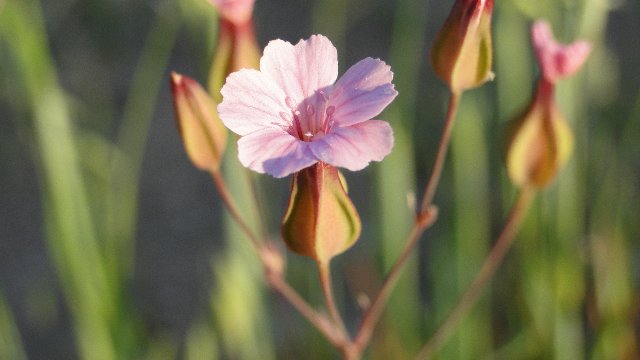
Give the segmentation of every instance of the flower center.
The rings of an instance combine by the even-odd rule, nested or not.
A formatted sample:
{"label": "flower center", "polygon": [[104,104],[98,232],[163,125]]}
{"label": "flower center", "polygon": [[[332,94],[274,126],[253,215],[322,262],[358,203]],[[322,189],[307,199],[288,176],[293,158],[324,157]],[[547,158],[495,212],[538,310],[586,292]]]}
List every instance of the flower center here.
{"label": "flower center", "polygon": [[314,95],[306,99],[302,103],[298,103],[288,95],[285,99],[285,103],[289,109],[290,113],[280,112],[279,114],[282,119],[291,124],[291,126],[287,131],[292,135],[303,141],[313,141],[314,138],[318,138],[323,136],[329,132],[334,123],[333,115],[335,111],[335,106],[329,106],[329,99],[324,91],[317,91]]}

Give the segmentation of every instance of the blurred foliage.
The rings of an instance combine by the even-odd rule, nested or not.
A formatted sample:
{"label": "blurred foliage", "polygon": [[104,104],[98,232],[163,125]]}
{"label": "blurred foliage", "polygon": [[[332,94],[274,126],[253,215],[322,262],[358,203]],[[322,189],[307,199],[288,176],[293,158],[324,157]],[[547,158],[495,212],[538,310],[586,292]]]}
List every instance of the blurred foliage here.
{"label": "blurred foliage", "polygon": [[[2,213],[9,228],[0,230],[0,334],[0,358],[167,359],[335,358],[337,354],[290,306],[264,288],[256,256],[222,211],[205,174],[190,169],[173,124],[167,76],[171,68],[205,81],[215,43],[217,14],[204,0],[62,0],[54,2],[31,0],[0,0],[0,100]],[[586,67],[574,78],[561,84],[555,95],[576,136],[576,154],[553,185],[539,196],[512,250],[489,289],[438,356],[443,359],[580,359],[632,359],[640,357],[640,93],[640,45],[633,34],[640,33],[640,3],[629,0],[497,1],[494,19],[495,81],[463,96],[445,173],[435,201],[440,209],[439,222],[425,234],[419,252],[408,268],[375,335],[369,358],[409,359],[449,312],[476,272],[501,226],[514,194],[500,162],[503,124],[518,114],[529,100],[537,73],[529,40],[529,26],[534,18],[548,18],[561,42],[585,37],[595,45]],[[351,195],[363,221],[363,239],[335,263],[336,292],[350,329],[356,328],[362,302],[373,296],[383,276],[399,252],[412,219],[411,205],[427,178],[442,127],[447,93],[428,65],[428,50],[453,1],[386,0],[314,1],[256,1],[257,32],[262,46],[275,37],[295,41],[316,32],[328,34],[339,50],[341,73],[364,56],[379,57],[391,64],[400,96],[380,118],[392,122],[397,143],[391,157],[359,174],[346,173]],[[228,147],[224,171],[253,227],[269,237],[278,238],[278,220],[286,205],[287,182],[247,174],[235,160],[235,148]],[[322,302],[316,274],[309,262],[289,254],[288,280],[314,305]],[[26,194],[40,194],[39,211],[23,219],[10,217],[33,209]],[[23,182],[15,169],[33,167],[38,186]],[[30,255],[47,247],[47,267],[34,267]],[[52,271],[58,280],[44,285],[58,292],[30,280]],[[177,265],[198,262],[198,279]],[[154,292],[142,285],[141,274],[153,274]],[[27,315],[51,313],[61,312],[40,323]],[[172,313],[156,303],[169,303],[188,311]],[[142,260],[157,257],[152,248],[162,249],[165,263]],[[21,233],[47,241],[19,243]],[[188,261],[177,263],[177,249],[186,249]],[[37,312],[22,304],[41,304],[47,309]],[[190,293],[180,284],[196,282]]]}

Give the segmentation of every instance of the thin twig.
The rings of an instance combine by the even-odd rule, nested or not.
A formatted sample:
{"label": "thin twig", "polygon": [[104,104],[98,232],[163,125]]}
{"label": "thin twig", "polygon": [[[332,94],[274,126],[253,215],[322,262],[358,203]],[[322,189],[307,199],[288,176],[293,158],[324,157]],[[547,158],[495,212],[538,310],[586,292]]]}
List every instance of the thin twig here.
{"label": "thin twig", "polygon": [[355,337],[352,351],[359,355],[369,343],[374,329],[397,281],[409,257],[412,253],[423,232],[433,224],[437,218],[436,210],[433,208],[431,212],[427,212],[428,216],[424,216],[417,220],[408,237],[407,241],[403,250],[386,277],[382,286],[371,306],[367,309],[358,332]]}
{"label": "thin twig", "polygon": [[335,328],[327,317],[313,309],[299,294],[286,283],[280,275],[273,274],[273,276],[268,275],[267,273],[266,278],[270,286],[279,293],[304,317],[325,336],[334,347],[339,348],[344,347],[345,341],[344,337],[334,330]]}
{"label": "thin twig", "polygon": [[[259,257],[265,269],[265,278],[270,287],[280,294],[304,317],[327,338],[330,343],[338,349],[342,349],[347,347],[348,341],[345,337],[345,333],[340,333],[333,324],[327,317],[313,309],[283,278],[281,273],[273,270],[262,256]],[[267,245],[263,244],[243,219],[229,190],[224,179],[219,171],[212,171],[211,175],[215,185],[224,203],[232,218],[250,240],[256,251],[260,255]]]}
{"label": "thin twig", "polygon": [[449,146],[455,118],[462,93],[451,92],[444,128],[441,138],[435,161],[434,162],[430,177],[425,187],[425,191],[421,202],[420,213],[426,212],[431,206],[437,188],[440,180]]}
{"label": "thin twig", "polygon": [[397,281],[408,260],[424,231],[430,227],[437,219],[437,209],[431,205],[441,177],[452,132],[454,122],[461,96],[461,93],[451,93],[443,131],[431,174],[427,183],[416,221],[406,241],[404,249],[394,264],[372,304],[366,311],[352,347],[353,359],[357,359],[369,343],[374,329]]}
{"label": "thin twig", "polygon": [[511,246],[522,221],[535,194],[534,190],[526,188],[521,190],[515,203],[512,208],[506,224],[478,273],[449,315],[434,334],[417,355],[416,360],[421,359],[428,359],[433,356],[436,352],[452,334],[459,323],[477,301],[482,292],[494,275],[496,271],[503,261],[506,254]]}
{"label": "thin twig", "polygon": [[210,171],[211,175],[214,181],[216,187],[231,216],[236,223],[247,236],[250,240],[258,253],[261,247],[260,241],[258,238],[241,216],[233,197],[228,188],[224,179],[219,171]]}
{"label": "thin twig", "polygon": [[321,284],[326,303],[327,308],[335,326],[342,334],[342,338],[348,339],[347,331],[341,316],[337,308],[334,297],[333,290],[330,268],[330,264],[327,262],[318,262],[318,266]]}

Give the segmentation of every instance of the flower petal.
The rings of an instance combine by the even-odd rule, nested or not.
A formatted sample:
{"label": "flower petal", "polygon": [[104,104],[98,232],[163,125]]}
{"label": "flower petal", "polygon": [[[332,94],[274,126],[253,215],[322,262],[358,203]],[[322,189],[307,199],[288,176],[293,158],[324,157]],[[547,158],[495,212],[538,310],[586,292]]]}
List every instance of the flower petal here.
{"label": "flower petal", "polygon": [[394,143],[393,132],[390,126],[387,122],[379,120],[370,120],[352,126],[344,127],[334,127],[330,133],[310,143],[310,148],[318,159],[334,166],[342,167],[354,171],[359,170],[367,166],[370,161],[381,161],[384,157],[390,153]]}
{"label": "flower petal", "polygon": [[531,30],[531,35],[539,65],[542,71],[544,78],[552,82],[571,76],[581,68],[591,51],[591,44],[585,41],[579,41],[566,45],[558,43],[554,37],[549,23],[543,20],[539,20],[534,23]]}
{"label": "flower petal", "polygon": [[330,97],[330,104],[335,107],[334,119],[338,125],[343,127],[359,123],[370,119],[379,114],[395,97],[397,93],[392,82],[393,74],[386,63],[378,59],[366,58],[352,66],[336,83]]}
{"label": "flower petal", "polygon": [[290,112],[284,101],[285,96],[283,91],[266,75],[251,69],[243,69],[228,76],[225,85],[220,89],[224,99],[217,108],[220,118],[227,127],[237,134],[242,136],[258,130],[269,128],[286,129],[292,126],[291,122],[284,119],[280,114]]}
{"label": "flower petal", "polygon": [[244,136],[238,140],[238,156],[241,163],[246,167],[260,173],[267,173],[278,178],[284,177],[316,163],[318,160],[309,149],[309,143],[298,140],[285,131],[276,129],[263,129]]}
{"label": "flower petal", "polygon": [[338,70],[337,51],[328,38],[320,35],[315,35],[306,40],[300,40],[294,47],[291,43],[281,40],[270,41],[264,50],[264,54],[260,62],[260,70],[272,78],[279,87],[292,99],[296,106],[319,90],[332,85],[337,78]]}

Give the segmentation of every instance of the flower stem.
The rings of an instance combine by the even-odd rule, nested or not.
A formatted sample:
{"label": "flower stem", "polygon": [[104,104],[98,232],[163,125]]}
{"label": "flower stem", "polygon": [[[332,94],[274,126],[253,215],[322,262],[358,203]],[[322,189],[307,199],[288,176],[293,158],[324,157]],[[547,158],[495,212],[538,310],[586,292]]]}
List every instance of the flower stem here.
{"label": "flower stem", "polygon": [[366,312],[354,341],[352,352],[360,354],[369,343],[374,329],[398,279],[408,259],[424,231],[434,223],[437,217],[436,209],[432,209],[432,211],[428,211],[416,221],[406,242],[404,249],[388,274],[381,288],[373,302]]}
{"label": "flower stem", "polygon": [[510,212],[507,222],[478,273],[456,305],[442,324],[417,355],[416,359],[430,359],[452,334],[455,329],[467,313],[478,300],[482,292],[494,275],[496,271],[503,261],[506,254],[511,246],[522,221],[527,212],[529,206],[535,195],[535,190],[528,188],[524,188],[520,192],[516,201]]}
{"label": "flower stem", "polygon": [[433,166],[430,177],[427,183],[421,204],[420,213],[424,213],[428,211],[431,206],[444,166],[452,132],[455,118],[462,93],[452,92],[450,98],[444,127],[436,157]]}
{"label": "flower stem", "polygon": [[210,173],[217,189],[232,218],[241,229],[247,236],[258,253],[261,247],[260,241],[258,238],[241,216],[233,197],[228,188],[224,179],[219,171],[211,171]]}
{"label": "flower stem", "polygon": [[322,262],[318,262],[318,266],[321,284],[325,299],[327,308],[332,319],[335,327],[340,331],[343,338],[348,339],[348,333],[336,305],[334,296],[330,269],[330,265],[328,261],[324,261]]}
{"label": "flower stem", "polygon": [[[329,342],[333,344],[336,348],[346,348],[346,332],[336,332],[336,326],[344,327],[341,322],[337,325],[332,324],[327,317],[313,309],[283,278],[280,273],[272,271],[263,257],[259,257],[265,269],[265,278],[270,287],[280,294],[304,317],[326,337]],[[229,190],[224,179],[219,171],[210,171],[211,175],[215,185],[224,203],[232,218],[250,240],[257,253],[261,254],[262,250],[266,245],[263,244],[243,219]],[[331,305],[330,308],[335,309],[335,305]],[[330,279],[327,269],[326,276]],[[328,286],[331,286],[330,281]]]}
{"label": "flower stem", "polygon": [[431,205],[443,170],[454,122],[462,93],[452,92],[450,98],[443,131],[431,174],[426,186],[425,191],[415,223],[408,237],[403,250],[385,279],[382,287],[371,305],[366,312],[352,346],[352,353],[356,355],[352,358],[357,359],[369,343],[374,329],[397,281],[408,260],[424,231],[430,227],[437,219],[437,209]]}
{"label": "flower stem", "polygon": [[271,275],[267,274],[266,278],[270,286],[279,293],[304,317],[326,337],[331,344],[337,348],[340,348],[344,346],[345,340],[343,336],[336,332],[334,326],[327,317],[313,309],[288,283],[286,283],[280,275]]}

